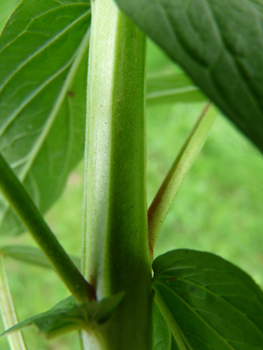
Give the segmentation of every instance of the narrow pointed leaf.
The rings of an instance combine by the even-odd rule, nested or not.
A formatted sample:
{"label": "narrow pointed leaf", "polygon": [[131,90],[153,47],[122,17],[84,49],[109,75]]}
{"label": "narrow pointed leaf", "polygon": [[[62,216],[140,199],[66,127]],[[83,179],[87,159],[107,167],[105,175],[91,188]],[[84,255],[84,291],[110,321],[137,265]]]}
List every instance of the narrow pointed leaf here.
{"label": "narrow pointed leaf", "polygon": [[[12,326],[18,322],[16,313],[11,293],[9,286],[8,279],[6,273],[4,264],[4,260],[2,256],[0,256],[0,301],[1,317],[3,321],[4,325],[6,329]],[[11,350],[26,350],[26,346],[21,332],[17,332],[16,334],[10,334],[8,337],[8,342]]]}
{"label": "narrow pointed leaf", "polygon": [[96,301],[88,302],[81,305],[77,304],[72,295],[61,301],[48,311],[31,317],[19,323],[2,333],[1,336],[14,332],[29,326],[36,326],[39,331],[48,339],[56,337],[66,333],[80,329],[87,330],[93,329],[96,325],[101,324],[107,321],[121,301],[124,295],[122,292],[98,302]]}
{"label": "narrow pointed leaf", "polygon": [[190,102],[198,102],[207,100],[205,96],[195,84],[188,78],[186,74],[182,73],[175,73],[167,72],[165,73],[152,74],[147,77],[147,92],[146,96],[147,100],[147,104],[160,103]]}
{"label": "narrow pointed leaf", "polygon": [[[46,268],[53,268],[51,264],[41,250],[38,248],[30,246],[15,245],[12,245],[8,246],[4,246],[0,248],[0,253],[5,257],[9,257],[19,261]],[[70,256],[71,259],[75,264],[78,269],[80,269],[80,258],[79,258],[75,256]]]}
{"label": "narrow pointed leaf", "polygon": [[156,240],[167,215],[180,188],[188,172],[202,148],[215,121],[217,116],[217,111],[213,109],[209,109],[211,104],[208,102],[203,109],[197,121],[190,132],[164,180],[148,210],[148,223],[149,239],[151,251],[153,251]]}
{"label": "narrow pointed leaf", "polygon": [[240,269],[218,256],[208,253],[186,250],[175,250],[158,257],[153,263],[155,300],[178,344],[180,349],[191,350],[199,349],[206,350],[263,350],[263,293],[250,277]]}
{"label": "narrow pointed leaf", "polygon": [[60,302],[56,305],[50,310],[46,312],[36,315],[25,320],[17,324],[1,334],[4,335],[17,331],[29,326],[33,325],[37,327],[40,332],[48,338],[53,338],[68,332],[79,329],[84,328],[85,319],[82,310],[84,308],[76,304],[74,297],[70,296]]}
{"label": "narrow pointed leaf", "polygon": [[253,0],[196,0],[192,1],[178,0],[115,0],[122,10],[142,28],[164,51],[188,73],[191,78],[205,93],[238,127],[263,152],[263,60],[262,56],[263,44],[262,28],[263,24],[263,1]]}
{"label": "narrow pointed leaf", "polygon": [[[81,158],[83,154],[84,142],[86,87],[90,16],[90,4],[88,0],[69,0],[55,1],[23,0],[11,17],[5,27],[0,38],[0,150],[24,185],[42,213],[46,211],[61,193],[68,174]],[[1,196],[0,201],[0,233],[17,234],[23,230],[21,224],[5,200]]]}

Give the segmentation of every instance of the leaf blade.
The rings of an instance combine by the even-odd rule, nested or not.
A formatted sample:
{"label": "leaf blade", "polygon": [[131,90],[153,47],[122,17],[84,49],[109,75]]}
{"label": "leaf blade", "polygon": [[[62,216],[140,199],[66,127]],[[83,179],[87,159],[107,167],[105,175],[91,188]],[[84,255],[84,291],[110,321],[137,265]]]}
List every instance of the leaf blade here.
{"label": "leaf blade", "polygon": [[156,303],[157,302],[154,302],[153,311],[154,325],[154,329],[153,333],[154,337],[154,349],[157,350],[169,350],[173,349],[172,346],[172,336],[170,331]]}
{"label": "leaf blade", "polygon": [[15,332],[29,326],[36,326],[42,335],[43,334],[47,339],[51,339],[66,333],[79,329],[88,330],[92,329],[98,325],[105,323],[111,316],[114,311],[119,305],[124,296],[124,293],[118,293],[118,294],[111,296],[100,301],[95,301],[87,302],[81,305],[77,303],[73,296],[70,296],[62,300],[49,310],[31,317],[19,323],[3,332],[0,336],[6,335],[10,333]]}
{"label": "leaf blade", "polygon": [[[90,6],[88,1],[65,0],[59,3],[55,1],[41,2],[24,0],[10,18],[0,38],[0,104],[1,108],[0,123],[0,149],[33,198],[41,212],[45,212],[60,194],[65,184],[67,175],[82,157],[84,145],[85,107],[86,93],[87,57],[89,40]],[[23,230],[21,224],[5,201],[1,197],[0,204],[0,211],[1,233],[17,234]]]}
{"label": "leaf blade", "polygon": [[239,129],[262,151],[263,147],[262,137],[263,133],[262,77],[263,61],[260,56],[263,46],[262,34],[263,12],[263,3],[250,0],[210,0],[192,1],[186,2],[182,0],[136,0],[132,2],[125,0],[115,0],[121,9],[132,19],[176,62],[188,73],[191,78]]}
{"label": "leaf blade", "polygon": [[212,254],[186,250],[177,250],[165,254],[157,258],[153,264],[155,273],[154,282],[154,289],[164,302],[182,331],[185,338],[191,348],[214,349],[258,350],[262,349],[263,329],[263,317],[261,313],[263,309],[263,294],[259,288],[248,275],[230,263]]}
{"label": "leaf blade", "polygon": [[192,128],[174,161],[165,178],[154,198],[148,210],[148,227],[150,248],[153,253],[155,243],[164,221],[188,172],[202,148],[217,117],[217,111],[213,110],[208,111],[211,105],[208,101],[199,116],[195,124]]}
{"label": "leaf blade", "polygon": [[18,1],[16,0],[12,0],[8,1],[2,1],[0,4],[0,34],[5,24],[12,12],[18,4]]}

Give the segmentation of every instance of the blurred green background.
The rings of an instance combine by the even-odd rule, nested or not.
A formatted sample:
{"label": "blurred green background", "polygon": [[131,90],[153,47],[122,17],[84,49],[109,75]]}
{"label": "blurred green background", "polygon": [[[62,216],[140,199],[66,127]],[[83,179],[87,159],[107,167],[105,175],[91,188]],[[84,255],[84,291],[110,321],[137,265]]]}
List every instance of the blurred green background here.
{"label": "blurred green background", "polygon": [[[252,275],[259,284],[263,287],[263,249],[262,219],[263,207],[262,199],[263,189],[263,159],[259,152],[220,114],[218,119],[203,149],[184,182],[164,225],[156,246],[155,256],[169,250],[179,248],[188,248],[213,252],[231,261]],[[188,104],[179,103],[166,105],[148,105],[147,110],[147,169],[148,203],[149,205],[190,129],[203,108],[202,103]],[[19,319],[21,320],[36,313],[43,312],[68,295],[67,291],[53,272],[7,259],[6,264],[10,285]],[[72,254],[80,255],[83,172],[82,162],[70,176],[63,195],[46,216],[48,222],[67,251]],[[30,328],[24,332],[29,349],[70,350],[80,349],[76,333],[64,336],[47,343],[35,330]],[[149,42],[148,49],[148,74],[177,69],[171,62],[156,46]],[[14,0],[5,1],[0,0],[0,26],[7,17],[10,9],[18,1]],[[17,238],[1,238],[1,244],[35,244],[27,234]],[[6,339],[0,339],[0,350],[9,349]]]}

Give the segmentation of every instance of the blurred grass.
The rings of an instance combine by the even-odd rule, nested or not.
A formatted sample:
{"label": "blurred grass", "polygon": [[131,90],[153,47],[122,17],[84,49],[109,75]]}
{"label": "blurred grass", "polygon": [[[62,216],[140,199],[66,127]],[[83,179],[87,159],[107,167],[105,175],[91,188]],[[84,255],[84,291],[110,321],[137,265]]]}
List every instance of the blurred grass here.
{"label": "blurred grass", "polygon": [[[258,283],[263,286],[263,250],[262,219],[263,205],[262,201],[263,185],[263,159],[256,149],[241,135],[234,128],[224,117],[220,115],[201,153],[188,175],[167,218],[157,242],[155,256],[169,250],[179,248],[189,248],[214,252],[230,260],[251,274]],[[147,173],[148,191],[148,202],[150,203],[191,127],[204,105],[200,104],[181,104],[160,106],[152,105],[147,108],[147,135],[148,167]],[[8,260],[7,265],[8,273],[18,315],[20,320],[50,308],[61,299],[67,296],[68,292],[52,271]],[[82,163],[69,177],[67,187],[63,195],[46,216],[47,220],[67,251],[72,254],[80,255],[83,169]],[[74,333],[49,342],[38,336],[37,332],[30,328],[24,332],[30,349],[69,350],[79,350],[78,339]],[[149,43],[148,71],[152,73],[159,70],[178,70],[154,45]],[[17,238],[2,239],[2,244],[34,244],[28,234]],[[0,350],[9,350],[6,340],[2,339],[0,343]]]}

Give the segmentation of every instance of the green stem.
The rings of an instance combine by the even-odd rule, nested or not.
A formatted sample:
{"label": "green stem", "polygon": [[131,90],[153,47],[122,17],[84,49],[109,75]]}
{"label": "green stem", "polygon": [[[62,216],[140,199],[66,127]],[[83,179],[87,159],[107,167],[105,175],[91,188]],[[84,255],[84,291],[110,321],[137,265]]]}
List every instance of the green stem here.
{"label": "green stem", "polygon": [[[11,294],[8,281],[5,270],[4,263],[4,258],[0,254],[0,297],[1,313],[5,329],[7,329],[13,326],[18,323],[18,322]],[[11,350],[27,350],[21,331],[8,335],[8,342]]]}
{"label": "green stem", "polygon": [[69,257],[45,221],[43,217],[28,194],[23,185],[15,175],[0,153],[0,187],[6,199],[7,199],[14,210],[46,256],[64,283],[77,301],[81,303],[94,298],[94,293],[92,288],[84,278]]}
{"label": "green stem", "polygon": [[170,169],[148,210],[148,219],[149,241],[151,251],[153,256],[154,246],[164,221],[170,209],[182,183],[200,151],[215,121],[217,116],[215,112],[207,113],[210,107],[210,103],[207,103],[201,113],[196,123],[185,141],[185,142]]}
{"label": "green stem", "polygon": [[83,270],[96,289],[97,297],[102,298],[124,290],[125,297],[111,318],[101,330],[101,346],[95,349],[126,350],[143,349],[152,350],[152,302],[151,279],[151,262],[148,241],[145,178],[145,112],[145,36],[129,19],[119,12],[112,0],[97,0],[93,3],[89,71],[87,145],[85,177],[85,190],[83,224],[84,231]]}

